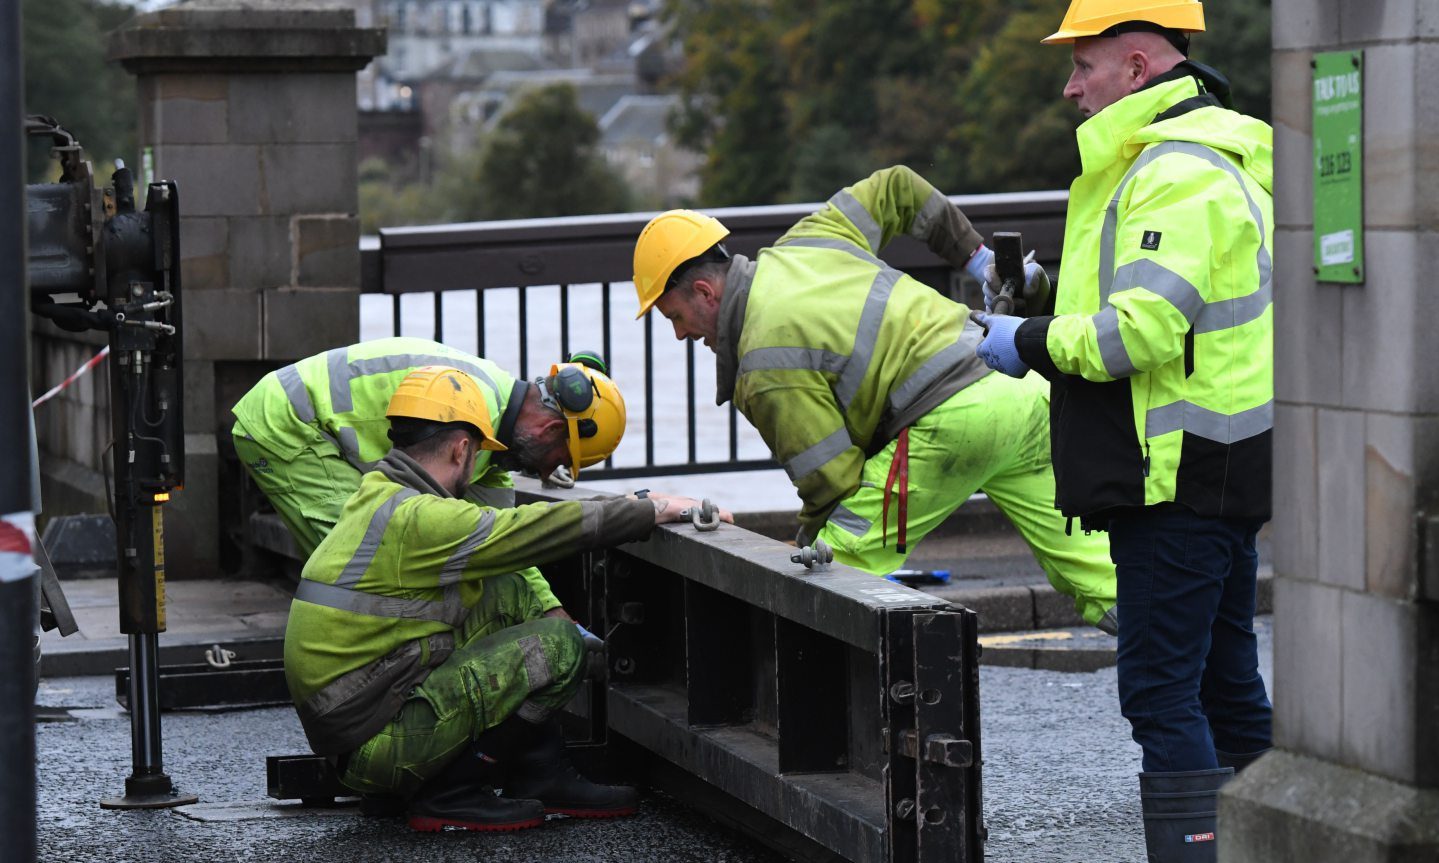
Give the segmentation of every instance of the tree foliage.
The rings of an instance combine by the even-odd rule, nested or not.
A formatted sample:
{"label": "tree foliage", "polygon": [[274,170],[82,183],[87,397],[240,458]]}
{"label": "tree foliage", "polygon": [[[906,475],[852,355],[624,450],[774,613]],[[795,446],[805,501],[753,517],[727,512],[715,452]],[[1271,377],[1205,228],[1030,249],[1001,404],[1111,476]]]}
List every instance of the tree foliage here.
{"label": "tree foliage", "polygon": [[589,214],[622,211],[628,208],[628,190],[597,149],[600,134],[594,117],[580,108],[573,85],[557,84],[525,92],[485,138],[476,158],[458,169],[462,182],[455,192],[456,217],[496,219]]}
{"label": "tree foliage", "polygon": [[[23,0],[22,16],[26,112],[52,116],[76,137],[96,166],[97,175],[108,178],[101,166],[119,157],[135,161],[137,111],[134,78],[118,65],[105,63],[107,35],[135,14],[131,6],[99,0]],[[30,147],[27,172],[33,182],[54,176],[59,168],[48,156],[48,141]]]}
{"label": "tree foliage", "polygon": [[[906,163],[952,194],[1067,187],[1079,168],[1073,133],[1082,117],[1060,95],[1071,66],[1067,48],[1037,44],[1061,21],[1069,0],[669,0],[664,16],[682,39],[685,61],[674,81],[684,101],[673,127],[681,142],[709,155],[702,177],[701,206],[823,199],[839,187],[887,164]],[[1268,118],[1269,0],[1226,0],[1205,5],[1212,34],[1195,39],[1195,56],[1233,77],[1238,108]]]}

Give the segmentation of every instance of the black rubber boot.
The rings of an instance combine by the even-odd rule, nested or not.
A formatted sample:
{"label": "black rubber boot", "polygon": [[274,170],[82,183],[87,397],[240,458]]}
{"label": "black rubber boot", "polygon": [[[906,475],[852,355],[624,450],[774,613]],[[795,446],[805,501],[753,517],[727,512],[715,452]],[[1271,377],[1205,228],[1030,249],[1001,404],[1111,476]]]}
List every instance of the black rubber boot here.
{"label": "black rubber boot", "polygon": [[1143,773],[1139,774],[1148,863],[1213,863],[1217,858],[1217,797],[1220,787],[1233,776],[1233,768],[1224,767],[1220,769],[1162,773]]}
{"label": "black rubber boot", "polygon": [[1216,749],[1215,753],[1219,766],[1233,768],[1236,776],[1270,750],[1266,748],[1257,752],[1242,755],[1227,753]]}
{"label": "black rubber boot", "polygon": [[475,831],[512,831],[540,826],[544,819],[544,809],[538,800],[497,797],[492,783],[494,771],[472,752],[467,750],[441,774],[425,784],[409,805],[409,826],[416,831],[433,832],[452,827]]}
{"label": "black rubber boot", "polygon": [[398,817],[406,814],[408,808],[406,802],[399,795],[383,794],[361,794],[359,808],[362,815],[369,817],[388,818]]}
{"label": "black rubber boot", "polygon": [[525,739],[506,756],[496,756],[505,778],[503,785],[506,795],[513,798],[527,798],[541,801],[545,812],[583,818],[604,818],[634,815],[638,808],[638,795],[633,787],[600,785],[589,781],[574,768],[566,754],[562,732],[557,720],[552,717],[541,724],[533,724],[513,716],[493,732],[510,723],[519,722],[524,733],[517,736]]}

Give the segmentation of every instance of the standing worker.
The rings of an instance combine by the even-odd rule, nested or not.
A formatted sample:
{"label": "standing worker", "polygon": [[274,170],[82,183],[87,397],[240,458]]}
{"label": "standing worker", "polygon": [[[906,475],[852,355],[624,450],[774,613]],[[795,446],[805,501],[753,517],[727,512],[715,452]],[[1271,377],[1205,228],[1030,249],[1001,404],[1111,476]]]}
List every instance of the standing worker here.
{"label": "standing worker", "polygon": [[[836,194],[821,210],[803,219],[754,261],[729,253],[722,242],[729,232],[717,220],[690,210],[673,210],[657,216],[642,230],[634,253],[635,282],[642,316],[655,307],[672,323],[677,339],[702,339],[717,355],[718,404],[731,400],[754,425],[799,491],[802,545],[821,538],[834,549],[836,559],[876,575],[900,568],[910,549],[980,488],[994,501],[1024,536],[1055,589],[1072,597],[1085,621],[1113,633],[1114,575],[1104,537],[1066,536],[1064,521],[1053,508],[1054,482],[1048,456],[1048,385],[1036,375],[1018,382],[989,372],[973,355],[982,333],[967,319],[968,309],[885,264],[875,255],[899,233],[917,237],[948,262],[981,273],[992,258],[961,210],[909,168],[892,166]],[[1048,293],[1047,278],[1039,267],[1031,267],[1031,293]]]}
{"label": "standing worker", "polygon": [[1030,319],[989,315],[979,354],[991,367],[1017,377],[1036,370],[1052,382],[1052,443],[1058,507],[1086,530],[1107,530],[1119,579],[1118,685],[1122,708],[1143,751],[1145,829],[1150,861],[1213,861],[1217,788],[1271,746],[1271,708],[1259,670],[1253,623],[1256,599],[1256,533],[1271,514],[1272,342],[1272,130],[1266,123],[1230,110],[1228,82],[1214,70],[1187,60],[1189,34],[1205,30],[1198,0],[1073,0],[1059,30],[1043,42],[1073,44],[1073,72],[1063,92],[1087,118],[1077,133],[1084,171],[1071,187],[1056,316]]}
{"label": "standing worker", "polygon": [[[576,469],[605,460],[619,444],[626,423],[625,404],[598,357],[580,352],[561,378],[557,371],[531,382],[519,381],[494,363],[427,339],[397,337],[370,341],[326,351],[268,374],[234,405],[233,441],[241,462],[285,522],[303,555],[309,556],[337,522],[343,504],[360,485],[362,474],[389,451],[387,408],[398,384],[413,370],[430,364],[462,369],[483,392],[501,450],[477,452],[473,477],[463,496],[477,503],[493,506],[514,506],[513,469],[548,477],[560,466]],[[542,576],[536,570],[525,573],[548,611],[565,614]],[[566,391],[575,389],[599,394],[592,407],[577,411],[566,405]]]}
{"label": "standing worker", "polygon": [[[396,386],[387,410],[394,447],[365,476],[306,565],[291,608],[285,635],[285,673],[303,728],[314,751],[333,758],[342,784],[365,794],[398,795],[407,801],[413,829],[511,830],[540,825],[546,812],[593,818],[634,813],[635,790],[594,785],[569,764],[555,711],[574,697],[585,671],[586,636],[571,622],[551,617],[519,571],[580,552],[647,538],[657,524],[676,520],[697,501],[663,495],[490,508],[464,499],[480,452],[506,452],[494,431],[484,395],[469,373],[430,365],[411,372]],[[596,389],[588,394],[596,402],[610,397]]]}

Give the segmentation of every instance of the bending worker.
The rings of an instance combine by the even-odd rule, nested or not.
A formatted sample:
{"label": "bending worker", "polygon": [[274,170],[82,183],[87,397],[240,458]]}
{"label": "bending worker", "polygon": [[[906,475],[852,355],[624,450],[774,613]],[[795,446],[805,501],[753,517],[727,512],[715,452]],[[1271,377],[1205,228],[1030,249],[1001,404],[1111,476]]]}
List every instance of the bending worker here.
{"label": "bending worker", "polygon": [[1055,589],[1072,596],[1085,620],[1113,632],[1114,574],[1103,537],[1067,536],[1063,519],[1053,509],[1054,485],[1048,454],[1047,383],[1037,376],[1018,381],[990,373],[973,355],[982,333],[967,319],[968,309],[883,263],[876,255],[895,234],[913,235],[953,265],[982,271],[990,255],[960,209],[909,168],[893,166],[839,192],[822,209],[800,221],[754,261],[729,253],[722,242],[729,231],[715,219],[687,210],[666,211],[646,225],[635,248],[635,281],[642,316],[655,307],[671,322],[677,339],[703,340],[717,355],[718,404],[731,400],[754,425],[799,491],[802,545],[819,538],[832,547],[838,560],[876,575],[901,567],[910,549],[977,490],[983,489],[1022,533]]}
{"label": "bending worker", "polygon": [[[1142,0],[1073,0],[1059,30],[1044,42],[1072,44],[1074,70],[1063,92],[1087,118],[1077,132],[1085,172],[1072,184],[1055,316],[1026,319],[990,315],[980,353],[991,367],[1019,377],[1034,369],[1052,382],[1053,448],[1059,507],[1088,529],[1107,530],[1117,571],[1119,608],[1118,679],[1121,706],[1143,751],[1142,793],[1150,861],[1215,860],[1215,798],[1219,785],[1271,747],[1271,708],[1260,672],[1253,623],[1256,598],[1256,533],[1271,514],[1272,340],[1272,130],[1267,124],[1229,109],[1229,83],[1214,70],[1186,60],[1189,34],[1205,30],[1201,3]],[[1171,794],[1163,815],[1149,812],[1156,794]]]}
{"label": "bending worker", "polygon": [[[583,633],[569,621],[543,616],[544,604],[517,571],[582,551],[647,538],[657,524],[676,520],[697,501],[660,495],[489,508],[464,499],[480,452],[507,453],[491,425],[491,411],[470,373],[434,365],[410,372],[397,386],[387,409],[394,446],[365,476],[306,565],[289,616],[285,640],[285,676],[313,751],[335,758],[341,782],[362,793],[399,795],[407,800],[414,829],[510,830],[540,825],[546,812],[603,818],[635,812],[634,789],[594,785],[579,775],[566,759],[561,731],[553,713],[576,694],[586,666]],[[593,389],[596,402],[610,397]]]}
{"label": "bending worker", "polygon": [[[516,379],[492,362],[423,338],[388,338],[332,349],[267,374],[232,408],[236,419],[232,434],[238,457],[288,527],[302,554],[309,556],[337,522],[343,504],[360,485],[362,474],[389,451],[387,408],[398,384],[413,370],[433,363],[463,370],[481,389],[502,450],[478,452],[465,498],[490,506],[514,506],[513,469],[548,478],[560,465],[587,466],[605,460],[619,444],[626,421],[623,399],[596,356],[576,354],[587,361],[565,374],[566,387],[554,375],[531,383]],[[525,573],[546,609],[565,613],[537,569]],[[567,406],[564,395],[577,387],[600,395],[591,408],[577,411]]]}

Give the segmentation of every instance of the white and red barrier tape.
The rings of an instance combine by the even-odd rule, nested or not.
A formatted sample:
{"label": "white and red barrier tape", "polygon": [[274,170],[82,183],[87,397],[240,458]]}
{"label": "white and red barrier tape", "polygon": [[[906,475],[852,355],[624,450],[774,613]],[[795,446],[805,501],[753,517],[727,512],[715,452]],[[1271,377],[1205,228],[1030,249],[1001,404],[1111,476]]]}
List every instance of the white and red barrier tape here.
{"label": "white and red barrier tape", "polygon": [[29,512],[0,515],[0,583],[15,581],[31,577],[37,572],[33,557],[32,548],[34,532],[34,523],[33,514]]}
{"label": "white and red barrier tape", "polygon": [[101,362],[109,355],[110,348],[108,345],[60,383],[33,401],[32,410],[49,400],[67,388]]}

